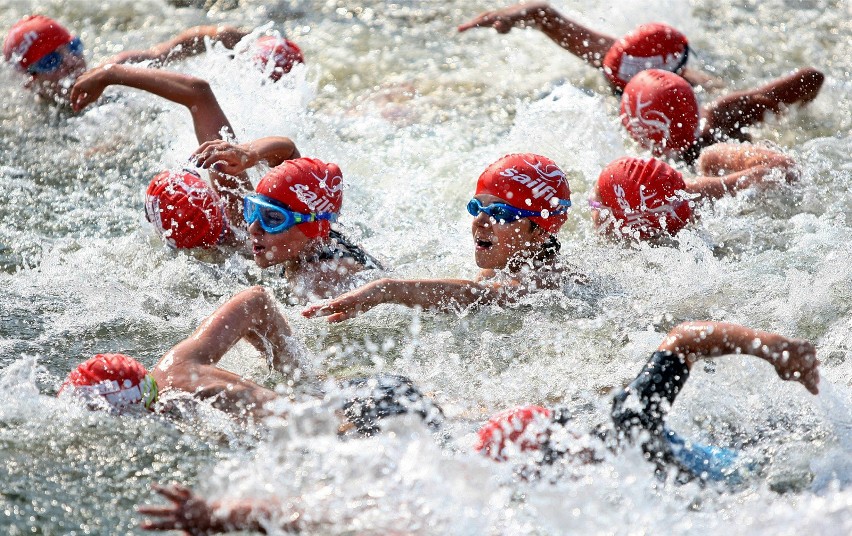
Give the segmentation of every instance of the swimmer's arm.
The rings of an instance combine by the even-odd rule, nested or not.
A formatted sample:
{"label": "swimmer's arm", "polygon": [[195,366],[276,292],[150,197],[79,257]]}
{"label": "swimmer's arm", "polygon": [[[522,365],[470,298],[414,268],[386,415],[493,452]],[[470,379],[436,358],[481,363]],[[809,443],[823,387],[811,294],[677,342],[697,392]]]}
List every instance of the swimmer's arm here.
{"label": "swimmer's arm", "polygon": [[[243,338],[273,362],[274,367],[278,370],[284,371],[295,363],[286,338],[292,336],[292,330],[275,303],[262,286],[254,286],[235,295],[202,322],[192,335],[172,348],[161,360],[155,368],[157,372],[167,373],[172,366],[180,364],[205,365],[217,365],[219,361],[237,342]],[[198,386],[177,387],[191,392]]]}
{"label": "swimmer's arm", "polygon": [[158,64],[174,61],[200,54],[206,50],[206,39],[216,42],[221,42],[227,49],[233,49],[236,45],[248,32],[229,26],[197,26],[184,31],[174,38],[154,46],[146,50],[135,50],[125,51],[114,56],[107,60],[105,64],[113,63],[117,64],[122,63],[148,61],[152,61]]}
{"label": "swimmer's arm", "polygon": [[467,280],[442,279],[430,280],[398,280],[386,278],[374,281],[322,304],[309,305],[302,314],[307,317],[327,317],[328,322],[338,322],[352,318],[380,304],[392,303],[429,310],[448,311],[469,306],[500,302],[508,299],[503,288],[497,285],[483,284]]}
{"label": "swimmer's arm", "polygon": [[121,65],[109,64],[88,71],[78,78],[71,92],[71,102],[75,111],[79,111],[98,99],[107,86],[121,85],[138,89],[148,92],[186,107],[191,113],[196,134],[199,143],[222,138],[224,136],[233,136],[233,130],[208,82],[199,78],[171,71],[150,69]]}
{"label": "swimmer's arm", "polygon": [[541,31],[557,44],[595,67],[600,69],[604,57],[615,41],[613,37],[593,31],[569,19],[545,2],[532,2],[518,4],[494,11],[483,13],[458,27],[459,33],[473,28],[484,27],[493,27],[498,33],[507,33],[514,27],[533,27]]}
{"label": "swimmer's arm", "polygon": [[[253,531],[265,534],[273,519],[281,516],[283,506],[279,501],[272,499],[265,500],[255,499],[251,500],[209,501],[186,487],[178,484],[163,486],[152,484],[153,489],[172,503],[167,506],[141,505],[136,508],[139,513],[151,518],[142,521],[140,525],[143,530],[161,531],[178,530],[189,530],[191,534],[212,534],[239,531]],[[300,514],[296,511],[285,520],[276,523],[275,528],[288,532],[298,532],[304,528]]]}
{"label": "swimmer's arm", "polygon": [[747,354],[760,358],[772,364],[781,379],[800,382],[813,394],[818,394],[819,373],[815,347],[809,342],[802,339],[789,338],[778,334],[749,328],[737,324],[709,322],[684,322],[671,330],[659,347],[658,351],[669,351],[680,357],[690,368],[697,360],[732,354]]}
{"label": "swimmer's arm", "polygon": [[799,172],[795,160],[781,153],[767,148],[744,144],[719,143],[703,150],[697,164],[698,170],[702,175],[686,182],[686,190],[690,193],[695,193],[708,198],[718,198],[733,194],[740,190],[764,183],[782,176],[788,183],[798,179]]}
{"label": "swimmer's arm", "polygon": [[710,140],[728,137],[742,140],[747,139],[741,129],[764,121],[767,112],[779,113],[787,106],[795,104],[805,104],[816,98],[824,81],[824,75],[816,69],[809,67],[799,70],[787,76],[776,79],[754,89],[733,92],[717,99],[702,109],[701,114],[704,121],[701,138]]}
{"label": "swimmer's arm", "polygon": [[686,67],[681,70],[680,74],[692,87],[700,87],[706,90],[724,89],[725,85],[724,81],[720,78],[711,75],[703,71]]}
{"label": "swimmer's arm", "polygon": [[246,143],[236,144],[221,140],[205,142],[194,152],[191,158],[199,167],[233,175],[238,174],[257,165],[261,162],[265,162],[271,167],[275,167],[288,160],[300,157],[300,153],[292,139],[279,136],[270,136]]}

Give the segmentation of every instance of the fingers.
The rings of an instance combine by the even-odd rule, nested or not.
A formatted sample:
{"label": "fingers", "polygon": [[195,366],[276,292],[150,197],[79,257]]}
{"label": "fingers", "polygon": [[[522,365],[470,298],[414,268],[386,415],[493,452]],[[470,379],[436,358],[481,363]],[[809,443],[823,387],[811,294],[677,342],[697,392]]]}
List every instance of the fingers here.
{"label": "fingers", "polygon": [[457,28],[459,32],[464,32],[470,29],[475,28],[493,27],[500,33],[506,33],[510,30],[512,26],[511,22],[507,21],[502,15],[496,12],[486,12],[469,21],[458,26]]}
{"label": "fingers", "polygon": [[172,501],[177,502],[184,502],[192,496],[192,493],[190,489],[179,484],[172,484],[168,486],[164,486],[155,483],[151,485],[153,490]]}

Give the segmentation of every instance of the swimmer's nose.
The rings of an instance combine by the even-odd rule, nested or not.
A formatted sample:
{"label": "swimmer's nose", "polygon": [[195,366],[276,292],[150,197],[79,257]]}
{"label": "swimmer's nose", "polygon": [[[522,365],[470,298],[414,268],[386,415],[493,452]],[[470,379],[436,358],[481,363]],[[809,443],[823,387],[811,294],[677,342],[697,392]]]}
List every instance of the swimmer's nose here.
{"label": "swimmer's nose", "polygon": [[250,225],[248,229],[250,235],[254,236],[258,236],[264,234],[265,232],[260,224],[259,219]]}
{"label": "swimmer's nose", "polygon": [[491,223],[491,218],[485,212],[481,212],[475,217],[473,222],[474,226],[485,227],[489,227]]}

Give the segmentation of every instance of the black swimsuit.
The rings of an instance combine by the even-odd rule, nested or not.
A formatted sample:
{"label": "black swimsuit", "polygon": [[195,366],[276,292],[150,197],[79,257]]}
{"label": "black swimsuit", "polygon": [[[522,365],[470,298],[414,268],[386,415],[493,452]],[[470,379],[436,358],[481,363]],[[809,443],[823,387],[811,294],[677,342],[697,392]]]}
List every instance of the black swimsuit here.
{"label": "black swimsuit", "polygon": [[339,232],[335,230],[331,230],[329,235],[330,243],[324,246],[317,254],[307,259],[309,263],[328,260],[351,259],[365,268],[363,269],[376,269],[380,270],[384,269],[378,260],[368,254],[359,246],[351,242]]}

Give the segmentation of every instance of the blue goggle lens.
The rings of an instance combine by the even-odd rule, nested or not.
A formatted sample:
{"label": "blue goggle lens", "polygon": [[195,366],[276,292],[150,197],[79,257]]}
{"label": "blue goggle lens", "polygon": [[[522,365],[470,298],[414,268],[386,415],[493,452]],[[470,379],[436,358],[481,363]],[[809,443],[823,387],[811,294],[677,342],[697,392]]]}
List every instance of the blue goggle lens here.
{"label": "blue goggle lens", "polygon": [[[28,72],[35,74],[44,74],[53,72],[59,68],[63,59],[62,54],[58,51],[53,51],[42,58],[32,65],[27,68]],[[67,48],[69,53],[80,56],[83,51],[83,45],[80,39],[77,37],[67,44]]]}
{"label": "blue goggle lens", "polygon": [[304,214],[292,211],[276,205],[259,194],[244,196],[244,208],[243,215],[248,226],[258,221],[265,232],[272,234],[283,232],[297,224],[321,220],[325,220],[333,222],[337,220],[337,215],[333,213],[314,213]]}

